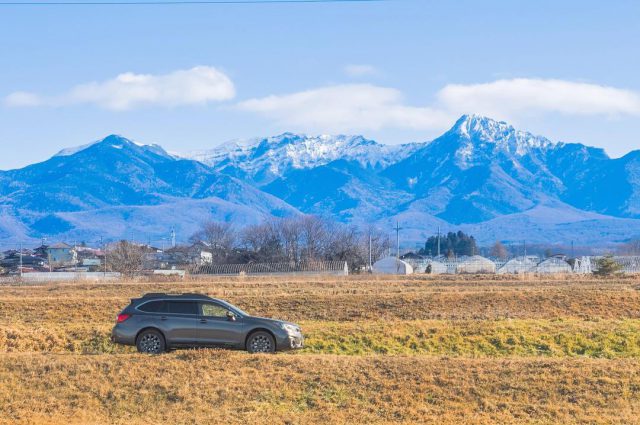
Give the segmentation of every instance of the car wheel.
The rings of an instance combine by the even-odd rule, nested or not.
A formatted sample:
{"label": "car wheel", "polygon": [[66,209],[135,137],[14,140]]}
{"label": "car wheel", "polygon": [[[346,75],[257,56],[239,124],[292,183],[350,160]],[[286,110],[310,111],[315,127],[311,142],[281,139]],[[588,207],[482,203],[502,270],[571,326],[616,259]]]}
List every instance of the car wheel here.
{"label": "car wheel", "polygon": [[146,330],[141,333],[140,334],[137,339],[136,344],[138,351],[142,353],[159,354],[166,350],[166,345],[165,340],[163,336],[160,332],[156,330],[150,329],[151,330]]}
{"label": "car wheel", "polygon": [[246,348],[248,352],[253,353],[271,353],[275,352],[275,341],[272,335],[267,332],[262,331],[258,331],[250,335],[247,341]]}

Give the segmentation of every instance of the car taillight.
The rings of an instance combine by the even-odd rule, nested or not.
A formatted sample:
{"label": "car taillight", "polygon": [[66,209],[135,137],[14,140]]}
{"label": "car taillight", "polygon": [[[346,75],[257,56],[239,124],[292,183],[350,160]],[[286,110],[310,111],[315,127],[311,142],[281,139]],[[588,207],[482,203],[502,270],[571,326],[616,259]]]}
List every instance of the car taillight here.
{"label": "car taillight", "polygon": [[131,317],[131,315],[129,314],[118,314],[117,317],[117,323],[121,323],[125,321]]}

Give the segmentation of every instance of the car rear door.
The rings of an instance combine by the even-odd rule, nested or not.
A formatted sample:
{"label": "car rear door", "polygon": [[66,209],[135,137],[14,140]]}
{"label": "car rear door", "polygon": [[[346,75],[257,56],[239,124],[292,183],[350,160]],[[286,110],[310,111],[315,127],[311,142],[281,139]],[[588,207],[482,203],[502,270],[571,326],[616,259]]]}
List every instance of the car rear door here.
{"label": "car rear door", "polygon": [[198,326],[198,343],[203,345],[224,347],[243,348],[245,339],[243,321],[242,317],[236,316],[234,321],[227,316],[228,308],[215,302],[204,301],[200,302],[199,309],[200,318]]}
{"label": "car rear door", "polygon": [[198,301],[193,301],[171,300],[166,302],[168,311],[160,316],[160,325],[165,333],[169,345],[192,345],[196,343],[199,318],[198,313]]}

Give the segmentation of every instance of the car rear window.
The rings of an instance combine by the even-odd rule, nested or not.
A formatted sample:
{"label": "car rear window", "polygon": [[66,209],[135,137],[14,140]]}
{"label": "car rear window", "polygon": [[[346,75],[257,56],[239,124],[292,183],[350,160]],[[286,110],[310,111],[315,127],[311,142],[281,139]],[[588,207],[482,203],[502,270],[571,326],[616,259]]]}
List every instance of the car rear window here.
{"label": "car rear window", "polygon": [[137,308],[141,311],[146,312],[167,312],[167,307],[165,302],[163,301],[153,301],[145,303],[139,307]]}
{"label": "car rear window", "polygon": [[198,306],[197,302],[189,301],[167,301],[169,313],[181,314],[198,315]]}

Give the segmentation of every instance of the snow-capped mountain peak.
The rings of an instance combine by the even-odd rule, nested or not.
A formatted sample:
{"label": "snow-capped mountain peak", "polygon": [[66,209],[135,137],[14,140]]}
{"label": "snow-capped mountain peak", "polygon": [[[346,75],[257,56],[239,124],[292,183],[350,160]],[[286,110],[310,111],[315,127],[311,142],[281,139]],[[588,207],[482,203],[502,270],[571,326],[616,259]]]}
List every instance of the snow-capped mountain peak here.
{"label": "snow-capped mountain peak", "polygon": [[384,145],[360,136],[344,135],[325,135],[309,136],[302,134],[284,133],[273,137],[230,141],[210,150],[193,152],[184,157],[194,159],[220,170],[228,169],[230,167],[241,170],[249,176],[267,180],[281,176],[287,171],[293,169],[308,169],[324,165],[337,160],[356,162],[365,167],[384,168],[397,160],[398,156],[403,156],[418,148],[421,144],[412,144],[392,146]]}
{"label": "snow-capped mountain peak", "polygon": [[555,144],[543,137],[534,135],[528,132],[514,129],[514,127],[503,121],[497,121],[493,119],[479,115],[474,114],[472,115],[463,115],[445,135],[457,135],[460,140],[467,142],[462,150],[467,153],[475,147],[480,147],[488,145],[495,145],[495,147],[518,156],[522,156],[534,149],[547,149]]}
{"label": "snow-capped mountain peak", "polygon": [[96,146],[101,145],[108,146],[114,149],[122,149],[126,147],[137,147],[149,152],[152,152],[161,156],[171,157],[175,157],[175,155],[168,154],[160,145],[154,144],[142,144],[131,140],[119,135],[113,134],[102,139],[86,144],[74,147],[64,149],[55,154],[54,157],[66,157],[74,155]]}

